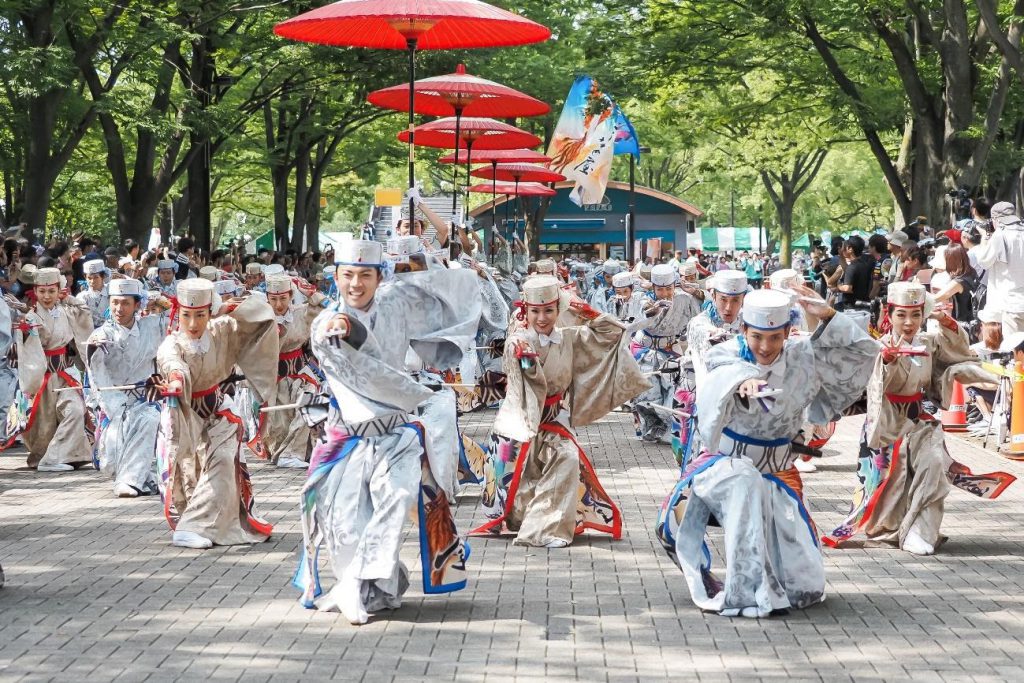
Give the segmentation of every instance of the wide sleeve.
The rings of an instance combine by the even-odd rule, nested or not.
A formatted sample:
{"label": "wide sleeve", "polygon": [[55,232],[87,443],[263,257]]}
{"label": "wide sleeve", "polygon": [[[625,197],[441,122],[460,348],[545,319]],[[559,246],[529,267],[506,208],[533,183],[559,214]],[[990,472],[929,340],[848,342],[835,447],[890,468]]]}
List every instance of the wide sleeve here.
{"label": "wide sleeve", "polygon": [[228,361],[239,367],[258,400],[265,402],[274,397],[277,381],[277,363],[280,347],[280,340],[274,313],[269,304],[254,297],[248,297],[231,312],[211,320],[209,331],[216,344],[226,344],[228,349]]}
{"label": "wide sleeve", "polygon": [[350,332],[348,340],[337,345],[331,344],[325,333],[326,324],[339,312],[328,308],[315,319],[311,331],[311,345],[344,420],[353,423],[363,422],[389,413],[400,412],[411,412],[432,394],[429,389],[416,383],[411,377],[383,362],[379,345],[374,335],[353,316],[349,316]]}
{"label": "wide sleeve", "polygon": [[95,328],[92,313],[88,306],[80,300],[74,297],[67,297],[60,304],[68,317],[76,346],[80,356],[84,359],[86,352],[86,344]]}
{"label": "wide sleeve", "polygon": [[562,333],[573,346],[573,379],[568,394],[571,426],[578,427],[588,425],[603,417],[619,406],[645,392],[651,387],[651,383],[644,375],[623,341],[627,329],[610,315],[603,314],[585,325],[563,329]]}
{"label": "wide sleeve", "polygon": [[412,348],[427,366],[442,370],[457,367],[475,338],[482,309],[482,301],[475,271],[464,269],[442,269],[399,275],[393,284],[378,292],[379,315],[401,320]]}
{"label": "wide sleeve", "polygon": [[547,383],[541,363],[535,358],[529,368],[524,369],[515,355],[516,342],[525,341],[526,335],[520,331],[506,341],[502,363],[506,378],[506,392],[498,411],[494,425],[495,433],[520,442],[529,441],[535,437],[540,425],[544,402],[547,395]]}
{"label": "wide sleeve", "polygon": [[724,429],[732,420],[738,399],[736,391],[743,382],[760,377],[761,373],[757,366],[740,358],[735,341],[729,341],[710,348],[704,358],[706,370],[696,395],[697,412],[700,417],[697,424],[702,439],[710,451],[717,452],[720,439]]}
{"label": "wide sleeve", "polygon": [[955,380],[965,385],[972,384],[980,384],[993,385],[998,384],[998,377],[983,368],[978,357],[970,347],[969,339],[965,331],[958,325],[953,329],[940,324],[939,331],[924,335],[932,357],[931,392],[944,408],[948,408]]}
{"label": "wide sleeve", "polygon": [[808,420],[814,424],[826,424],[835,419],[847,408],[862,396],[879,353],[880,344],[850,318],[841,313],[836,313],[831,319],[820,323],[810,338],[816,373],[820,387],[818,392],[808,408]]}

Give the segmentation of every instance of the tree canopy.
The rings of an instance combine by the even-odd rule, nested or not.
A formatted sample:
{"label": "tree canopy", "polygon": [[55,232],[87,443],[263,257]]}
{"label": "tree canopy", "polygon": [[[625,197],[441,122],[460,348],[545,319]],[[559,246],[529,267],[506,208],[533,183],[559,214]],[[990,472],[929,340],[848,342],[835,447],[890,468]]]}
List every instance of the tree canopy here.
{"label": "tree canopy", "polygon": [[[553,105],[550,115],[517,123],[548,140],[574,76],[585,73],[595,76],[631,118],[643,144],[651,148],[638,169],[638,181],[681,196],[703,208],[709,225],[765,223],[783,243],[800,234],[899,226],[923,216],[936,225],[951,220],[947,192],[957,188],[1021,204],[1024,133],[1024,55],[1020,47],[1024,0],[753,0],[606,0],[602,2],[523,0],[500,4],[551,27],[554,36],[547,43],[510,49],[420,53],[420,76],[447,73],[463,62],[470,72],[518,88]],[[395,140],[405,116],[367,105],[368,91],[406,81],[402,53],[320,47],[284,41],[271,32],[275,23],[312,7],[309,1],[211,0],[8,0],[0,5],[0,164],[4,225],[25,222],[37,236],[91,232],[111,238],[144,238],[154,226],[181,234],[197,204],[189,170],[210,154],[214,243],[234,233],[274,231],[280,245],[314,244],[321,228],[350,229],[362,222],[376,185],[403,186],[405,151]],[[450,168],[436,166],[437,152],[419,153],[419,173],[430,189],[450,190]],[[619,162],[612,176],[624,179],[629,164]]]}

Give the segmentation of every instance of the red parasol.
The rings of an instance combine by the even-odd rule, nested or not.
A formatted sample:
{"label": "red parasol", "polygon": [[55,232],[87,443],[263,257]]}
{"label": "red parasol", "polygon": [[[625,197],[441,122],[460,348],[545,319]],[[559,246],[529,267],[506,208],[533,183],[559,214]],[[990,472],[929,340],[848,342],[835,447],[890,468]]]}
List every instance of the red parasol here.
{"label": "red parasol", "polygon": [[[456,153],[461,139],[460,123],[463,116],[510,118],[543,115],[551,110],[546,103],[507,86],[466,73],[465,66],[459,63],[455,73],[418,80],[413,83],[394,86],[373,92],[367,98],[370,103],[380,107],[406,112],[410,106],[408,91],[411,86],[415,92],[415,112],[423,115],[449,117],[455,116],[455,133],[454,138]],[[452,195],[452,209],[454,214],[457,197],[457,190]],[[453,183],[457,187],[457,169]]]}
{"label": "red parasol", "polygon": [[[496,228],[496,194],[506,194],[505,211],[505,222],[508,223],[508,211],[509,203],[508,199],[512,196],[520,197],[535,196],[553,196],[557,194],[556,190],[535,182],[514,183],[510,182],[497,182],[492,179],[492,185],[480,184],[470,187],[467,191],[478,193],[492,193],[492,228]],[[518,217],[518,207],[515,213]]]}
{"label": "red parasol", "polygon": [[[447,117],[421,125],[415,129],[415,143],[426,147],[455,148],[460,142],[466,145],[466,174],[468,187],[473,148],[485,150],[510,149],[535,146],[541,143],[540,138],[522,129],[493,119],[477,117],[466,117],[459,122],[453,117]],[[399,134],[399,139],[404,142],[410,139],[409,133],[404,131]]]}
{"label": "red parasol", "polygon": [[[539,152],[527,149],[519,149],[517,150],[483,150],[473,156],[473,163],[515,163],[520,162],[542,164],[550,162],[551,158]],[[441,157],[438,162],[444,164],[449,164],[453,163],[464,164],[469,160],[468,156],[464,151],[460,150],[457,155],[451,154]]]}
{"label": "red parasol", "polygon": [[[408,168],[410,189],[415,185],[414,162],[414,124],[415,94],[412,84],[415,80],[415,55],[417,50],[483,48],[522,45],[544,41],[550,37],[550,30],[533,21],[477,0],[341,0],[289,19],[276,25],[274,31],[277,35],[295,40],[327,45],[408,50],[409,106],[409,136],[410,150]],[[413,207],[410,201],[410,221],[413,217]]]}
{"label": "red parasol", "polygon": [[472,176],[488,179],[495,179],[501,181],[514,182],[531,181],[544,183],[565,181],[566,176],[536,164],[526,163],[499,164],[491,168],[479,168],[471,172]]}
{"label": "red parasol", "polygon": [[480,193],[491,193],[495,191],[498,194],[504,194],[510,196],[553,196],[557,194],[556,190],[537,183],[528,182],[522,183],[517,186],[513,183],[509,182],[500,182],[495,185],[485,184],[474,185],[469,188],[469,192]]}

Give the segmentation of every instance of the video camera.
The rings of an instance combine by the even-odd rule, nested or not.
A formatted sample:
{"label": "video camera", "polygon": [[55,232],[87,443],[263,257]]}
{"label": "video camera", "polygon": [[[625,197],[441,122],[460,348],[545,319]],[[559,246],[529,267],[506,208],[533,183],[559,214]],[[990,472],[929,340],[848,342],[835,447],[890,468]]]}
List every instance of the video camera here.
{"label": "video camera", "polygon": [[972,202],[968,191],[964,187],[947,191],[947,193],[955,219],[954,222],[966,219],[971,217]]}

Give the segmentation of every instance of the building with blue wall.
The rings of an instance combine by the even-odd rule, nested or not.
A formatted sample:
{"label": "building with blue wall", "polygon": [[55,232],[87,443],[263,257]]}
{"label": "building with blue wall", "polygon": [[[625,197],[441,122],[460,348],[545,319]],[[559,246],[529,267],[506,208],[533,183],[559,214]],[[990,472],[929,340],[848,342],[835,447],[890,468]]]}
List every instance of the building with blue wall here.
{"label": "building with blue wall", "polygon": [[[574,185],[570,181],[556,184],[557,195],[552,198],[540,232],[540,250],[542,254],[561,255],[575,255],[586,258],[597,257],[622,257],[625,249],[625,231],[630,202],[629,183],[610,181],[601,204],[580,207],[569,201],[569,192]],[[636,185],[636,222],[634,240],[661,239],[663,253],[686,249],[688,229],[693,230],[703,213],[700,209],[676,197],[648,187]],[[509,235],[514,225],[521,236],[523,230],[523,219],[504,221],[506,209],[504,196],[499,194],[496,204],[497,223]],[[491,227],[491,201],[470,211],[478,226]],[[537,206],[538,198],[524,198],[531,210]],[[517,207],[514,197],[509,208],[510,213]]]}

